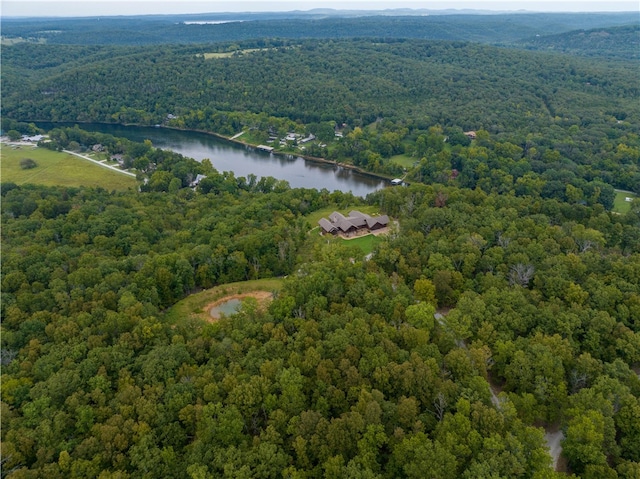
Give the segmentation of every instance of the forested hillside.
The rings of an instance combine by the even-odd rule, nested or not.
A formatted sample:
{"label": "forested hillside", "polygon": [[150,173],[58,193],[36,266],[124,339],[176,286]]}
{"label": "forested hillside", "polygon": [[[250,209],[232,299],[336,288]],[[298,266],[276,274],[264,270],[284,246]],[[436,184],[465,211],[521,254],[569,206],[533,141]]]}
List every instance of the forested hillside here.
{"label": "forested hillside", "polygon": [[584,56],[593,56],[631,60],[640,60],[640,25],[629,25],[626,26],[585,30],[579,30],[548,36],[538,36],[520,45],[526,48],[532,48],[538,50],[561,52]]}
{"label": "forested hillside", "polygon": [[186,44],[212,42],[237,41],[262,38],[287,38],[291,39],[312,38],[322,39],[335,38],[409,38],[475,41],[485,43],[508,43],[535,36],[555,34],[581,29],[602,28],[639,23],[635,12],[491,14],[474,13],[454,14],[406,9],[402,10],[357,12],[327,10],[260,13],[219,13],[188,15],[159,15],[120,17],[67,18],[3,18],[2,36],[9,41],[44,42],[50,44],[111,45]]}
{"label": "forested hillside", "polygon": [[[317,141],[307,146],[311,155],[354,164],[368,170],[394,175],[401,174],[401,168],[391,157],[401,154],[418,162],[423,159],[440,171],[465,169],[454,157],[479,157],[482,162],[520,161],[536,165],[539,173],[561,166],[583,181],[602,180],[618,188],[640,191],[640,175],[638,171],[640,111],[636,64],[512,50],[466,43],[413,41],[307,41],[296,43],[266,40],[247,44],[188,47],[91,47],[20,44],[3,48],[3,117],[21,120],[86,121],[169,125],[174,127],[210,131],[229,136],[250,129],[256,145],[267,141],[271,135],[285,135],[288,130],[317,136]],[[496,151],[483,133],[474,145],[489,149],[453,154],[454,145],[469,146],[462,131],[484,131],[505,147]],[[503,167],[505,174],[517,181],[527,170]],[[424,180],[424,172],[414,171],[411,178]],[[436,156],[444,146],[450,158]],[[478,170],[470,186],[484,175]],[[340,128],[342,139],[334,137],[335,128]]]}
{"label": "forested hillside", "polygon": [[[554,201],[421,186],[383,190],[368,200],[400,220],[398,231],[383,242],[370,261],[363,261],[352,248],[315,241],[302,215],[338,201],[346,208],[358,203],[354,198],[308,190],[238,191],[232,181],[228,193],[109,193],[99,190],[2,186],[3,471],[11,477],[362,477],[553,477],[541,429],[532,426],[557,423],[565,429],[564,453],[573,471],[586,477],[634,477],[640,469],[640,381],[629,367],[640,362],[640,255],[640,218],[637,203],[627,216],[611,215],[600,207],[572,206]],[[290,273],[283,290],[266,312],[246,304],[241,313],[213,325],[183,320],[167,324],[161,311],[194,289],[232,281]],[[435,307],[457,307],[442,320],[434,320]],[[492,403],[488,380],[504,392]]]}
{"label": "forested hillside", "polygon": [[[253,144],[272,145],[276,153],[317,157],[406,181],[409,186],[384,188],[364,198],[320,189],[291,189],[285,180],[215,171],[210,160],[199,162],[174,152],[77,127],[54,127],[38,147],[92,153],[136,173],[139,188],[128,191],[1,184],[1,476],[8,479],[63,478],[428,478],[637,479],[640,473],[640,199],[617,198],[627,207],[614,213],[615,187],[640,192],[640,113],[637,57],[630,51],[637,32],[624,15],[547,15],[470,18],[274,18],[220,25],[188,25],[161,17],[96,20],[3,21],[3,33],[30,40],[2,47],[2,130],[12,138],[39,133],[35,120],[152,125],[209,132]],[[267,278],[283,286],[265,304],[246,298],[239,312],[218,320],[183,313],[188,302],[212,287],[230,297],[239,292],[233,283]],[[390,226],[365,253],[357,241],[319,235],[318,217],[357,209],[389,216]],[[522,48],[564,50],[572,54],[511,48],[522,37],[535,39]],[[558,466],[547,448],[555,440],[562,452]],[[604,31],[627,42],[625,46],[591,33]],[[498,42],[508,37],[509,48],[458,41]],[[271,29],[285,25],[291,38],[276,38]],[[568,30],[598,28],[582,36]],[[327,39],[308,39],[321,30]]]}

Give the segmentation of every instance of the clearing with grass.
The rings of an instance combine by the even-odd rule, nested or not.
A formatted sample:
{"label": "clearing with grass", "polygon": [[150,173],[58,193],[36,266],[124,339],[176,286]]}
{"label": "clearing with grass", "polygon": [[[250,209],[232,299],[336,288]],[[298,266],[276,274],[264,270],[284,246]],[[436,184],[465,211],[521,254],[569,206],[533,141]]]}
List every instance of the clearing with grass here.
{"label": "clearing with grass", "polygon": [[[126,176],[69,154],[30,146],[15,146],[2,144],[0,151],[1,178],[3,182],[12,182],[20,185],[29,183],[50,186],[65,186],[69,187],[90,186],[98,186],[108,190],[125,190],[136,187],[137,182],[135,178]],[[25,159],[33,160],[37,166],[25,169],[21,165]]]}
{"label": "clearing with grass", "polygon": [[183,320],[192,319],[201,319],[207,321],[211,321],[211,317],[208,312],[211,307],[224,301],[233,298],[243,298],[249,296],[254,296],[260,299],[264,296],[256,293],[272,293],[281,289],[283,280],[278,278],[270,278],[225,284],[190,295],[177,303],[165,312],[165,320],[171,323]]}
{"label": "clearing with grass", "polygon": [[635,199],[637,196],[636,194],[630,191],[620,190],[615,190],[616,195],[614,201],[614,205],[612,211],[621,214],[626,214],[630,210],[631,206],[631,201],[627,201],[627,198]]}

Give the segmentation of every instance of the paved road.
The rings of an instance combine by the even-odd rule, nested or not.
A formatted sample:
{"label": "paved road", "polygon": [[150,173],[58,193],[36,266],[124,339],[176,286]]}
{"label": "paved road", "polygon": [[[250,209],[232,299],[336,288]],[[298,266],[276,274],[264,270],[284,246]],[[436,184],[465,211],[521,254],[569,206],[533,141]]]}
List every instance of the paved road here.
{"label": "paved road", "polygon": [[108,165],[84,155],[68,150],[63,150],[64,152],[81,158],[92,162],[100,166],[110,169],[119,173],[134,177],[136,177],[136,174],[126,171],[120,169],[114,166]]}

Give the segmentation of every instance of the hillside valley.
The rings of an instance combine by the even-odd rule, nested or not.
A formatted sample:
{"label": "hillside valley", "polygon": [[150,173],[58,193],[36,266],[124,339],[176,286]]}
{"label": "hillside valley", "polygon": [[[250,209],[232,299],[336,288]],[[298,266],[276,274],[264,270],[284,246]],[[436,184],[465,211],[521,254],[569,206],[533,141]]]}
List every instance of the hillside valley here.
{"label": "hillside valley", "polygon": [[[2,74],[1,301],[1,445],[3,478],[374,478],[637,478],[640,474],[640,153],[637,14],[388,15],[313,13],[246,15],[237,22],[204,25],[192,22],[231,20],[228,16],[133,17],[93,19],[3,19]],[[331,168],[356,168],[388,184],[365,196],[322,188],[295,188],[281,178],[216,170],[214,157],[193,159],[143,138],[128,139],[89,127],[96,124],[148,126],[147,131],[212,134],[247,153],[259,146],[266,161],[283,161],[300,154]],[[81,173],[67,179],[61,163]],[[230,308],[212,315],[212,309],[233,300]]]}

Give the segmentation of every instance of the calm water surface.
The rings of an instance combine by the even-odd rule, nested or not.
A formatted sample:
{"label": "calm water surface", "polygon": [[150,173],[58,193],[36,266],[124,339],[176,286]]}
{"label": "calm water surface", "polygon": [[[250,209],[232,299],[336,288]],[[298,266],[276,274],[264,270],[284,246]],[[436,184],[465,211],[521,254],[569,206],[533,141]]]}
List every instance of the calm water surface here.
{"label": "calm water surface", "polygon": [[[332,165],[313,162],[297,157],[287,157],[280,155],[273,155],[202,133],[173,130],[162,128],[127,126],[89,123],[79,124],[79,128],[89,131],[105,133],[139,142],[149,139],[155,147],[171,150],[199,161],[208,158],[219,172],[233,171],[236,177],[253,174],[258,177],[271,176],[288,182],[292,187],[313,188],[351,192],[357,196],[364,196],[385,186],[387,182],[343,168]],[[38,127],[49,129],[62,126],[73,126],[75,123],[51,123],[37,122]]]}
{"label": "calm water surface", "polygon": [[227,316],[233,315],[238,312],[240,308],[242,303],[240,299],[233,298],[226,301],[217,306],[210,309],[209,313],[211,317],[215,319],[219,319],[222,315]]}

